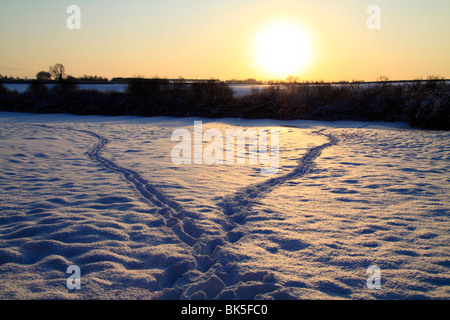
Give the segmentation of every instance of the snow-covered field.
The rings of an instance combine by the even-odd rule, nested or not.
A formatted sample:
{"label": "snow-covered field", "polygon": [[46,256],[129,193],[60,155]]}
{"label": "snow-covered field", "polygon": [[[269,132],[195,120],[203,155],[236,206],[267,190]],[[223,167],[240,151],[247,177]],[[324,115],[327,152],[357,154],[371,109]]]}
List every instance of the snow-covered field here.
{"label": "snow-covered field", "polygon": [[[449,214],[450,202],[450,132],[414,130],[402,124],[350,122],[278,121],[269,120],[148,118],[0,113],[0,299],[378,299],[450,298]],[[213,128],[224,132],[228,128],[279,129],[279,172],[272,176],[261,175],[259,165],[241,164],[208,165],[204,164],[174,165],[170,154],[176,142],[171,141],[171,133],[178,128],[193,129],[194,120],[202,120],[204,129]],[[81,273],[81,289],[67,290],[69,265],[79,266]],[[380,289],[369,289],[367,268],[377,265],[380,271]]]}

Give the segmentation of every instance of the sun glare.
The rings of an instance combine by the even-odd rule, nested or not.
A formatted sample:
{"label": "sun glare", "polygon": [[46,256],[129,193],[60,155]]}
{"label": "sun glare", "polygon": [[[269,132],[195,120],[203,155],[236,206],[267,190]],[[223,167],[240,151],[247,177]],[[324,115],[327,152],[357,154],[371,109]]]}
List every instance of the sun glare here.
{"label": "sun glare", "polygon": [[285,22],[278,22],[267,27],[258,34],[255,40],[254,51],[254,57],[257,68],[263,72],[267,77],[275,77],[283,79],[290,75],[296,75],[307,68],[311,62],[311,46],[308,34],[299,26],[293,23]]}

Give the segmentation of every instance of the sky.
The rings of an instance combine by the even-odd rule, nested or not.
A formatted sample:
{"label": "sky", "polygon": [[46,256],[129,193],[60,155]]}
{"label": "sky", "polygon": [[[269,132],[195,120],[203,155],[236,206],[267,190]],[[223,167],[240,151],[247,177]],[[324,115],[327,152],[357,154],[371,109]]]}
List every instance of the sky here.
{"label": "sky", "polygon": [[[219,79],[223,80],[256,78],[261,80],[282,79],[290,75],[302,80],[346,81],[359,80],[372,81],[383,75],[394,81],[423,78],[433,75],[450,79],[450,1],[446,0],[275,0],[103,0],[18,0],[0,0],[0,74],[8,76],[34,78],[37,73],[56,63],[65,65],[67,74],[77,77],[84,75],[96,75],[110,78],[138,76],[150,77]],[[302,43],[292,30],[277,31],[279,42],[268,36],[271,26],[282,23],[293,26],[308,38]],[[302,67],[289,69],[289,64],[278,72],[276,62],[303,57],[302,52],[296,53],[296,49],[308,51],[308,59],[302,62]],[[73,16],[66,11],[71,4],[80,7],[80,29],[69,30],[66,21]],[[380,29],[369,29],[367,22],[375,17],[366,9],[372,5],[378,6],[380,14],[376,18]],[[298,44],[289,56],[277,55],[286,42]],[[261,37],[266,40],[266,47],[254,45]],[[269,58],[262,54],[274,52]]]}

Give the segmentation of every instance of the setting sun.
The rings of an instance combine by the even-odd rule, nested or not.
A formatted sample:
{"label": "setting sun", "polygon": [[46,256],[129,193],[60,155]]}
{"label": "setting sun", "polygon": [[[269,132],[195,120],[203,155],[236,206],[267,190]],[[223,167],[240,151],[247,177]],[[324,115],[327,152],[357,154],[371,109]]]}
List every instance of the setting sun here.
{"label": "setting sun", "polygon": [[311,52],[312,50],[309,36],[301,27],[293,23],[285,22],[279,22],[271,25],[262,30],[255,39],[254,52],[256,67],[269,76],[283,79],[290,75],[296,75],[310,65],[311,61]]}

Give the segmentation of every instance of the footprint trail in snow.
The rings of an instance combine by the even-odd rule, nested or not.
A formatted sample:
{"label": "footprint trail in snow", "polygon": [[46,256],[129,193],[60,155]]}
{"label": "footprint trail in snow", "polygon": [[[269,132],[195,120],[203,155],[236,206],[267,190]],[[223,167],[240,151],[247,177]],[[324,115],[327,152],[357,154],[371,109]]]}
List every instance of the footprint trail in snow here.
{"label": "footprint trail in snow", "polygon": [[[195,225],[196,214],[185,210],[181,205],[170,198],[135,171],[123,167],[100,155],[103,148],[109,143],[108,139],[88,130],[81,130],[71,129],[94,137],[99,141],[85,154],[92,160],[109,170],[122,175],[127,182],[133,187],[143,202],[158,208],[157,212],[164,220],[164,225],[172,230],[180,241],[192,248],[193,255],[197,263],[196,270],[189,269],[184,266],[180,267],[174,266],[169,272],[174,273],[170,285],[162,291],[160,298],[196,298],[199,291],[203,292],[207,298],[234,298],[226,288],[240,286],[241,291],[246,282],[254,282],[258,279],[257,290],[251,295],[241,293],[237,298],[254,298],[257,293],[266,293],[282,289],[282,287],[276,284],[273,275],[269,272],[257,272],[240,275],[239,271],[233,270],[233,263],[220,248],[240,240],[245,234],[240,231],[233,231],[239,226],[245,224],[245,218],[252,206],[276,188],[293,179],[297,179],[309,173],[323,150],[336,144],[338,140],[332,135],[322,133],[322,129],[313,133],[326,136],[330,142],[310,148],[298,162],[296,167],[289,173],[266,180],[261,183],[248,186],[235,193],[222,199],[217,205],[224,212],[222,226],[224,237],[212,237],[205,235],[203,231]],[[197,279],[191,283],[185,280],[193,277]],[[230,272],[234,274],[230,276]]]}

